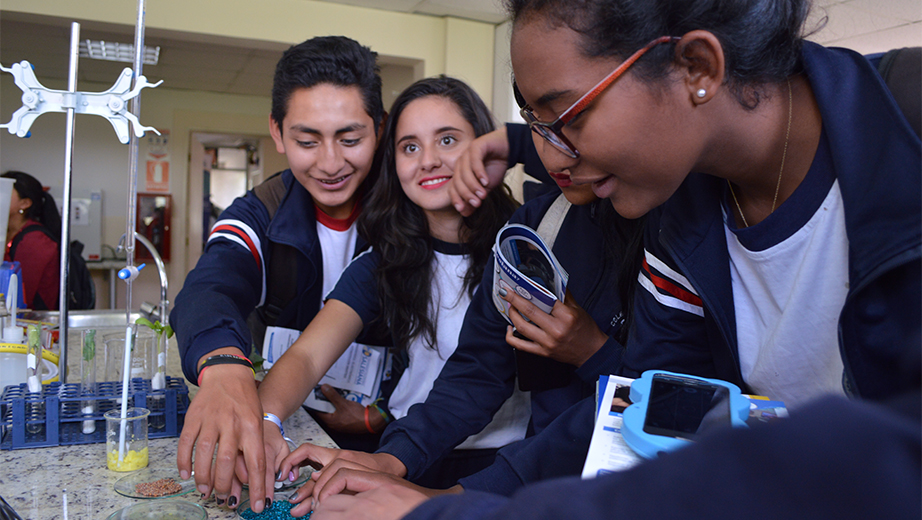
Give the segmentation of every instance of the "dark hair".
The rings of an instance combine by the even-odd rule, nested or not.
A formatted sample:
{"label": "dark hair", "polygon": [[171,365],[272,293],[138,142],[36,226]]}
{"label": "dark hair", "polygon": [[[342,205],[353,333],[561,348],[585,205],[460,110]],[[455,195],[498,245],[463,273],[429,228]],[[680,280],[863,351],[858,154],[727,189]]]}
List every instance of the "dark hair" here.
{"label": "dark hair", "polygon": [[[692,30],[705,30],[714,34],[721,44],[725,58],[726,80],[729,88],[744,107],[751,109],[758,105],[761,96],[759,87],[764,84],[779,83],[800,69],[799,58],[804,36],[804,25],[811,6],[811,0],[505,0],[505,4],[515,23],[536,15],[542,16],[553,26],[564,25],[582,35],[582,52],[589,57],[613,57],[626,58],[659,36],[681,36]],[[632,68],[631,72],[652,81],[666,77],[675,58],[672,45],[659,45],[644,55]]]}
{"label": "dark hair", "polygon": [[1,176],[15,180],[14,188],[21,199],[30,199],[33,203],[24,214],[26,218],[43,224],[53,235],[59,239],[61,231],[61,218],[53,197],[45,190],[40,182],[32,176],[24,172],[18,171],[8,171]]}
{"label": "dark hair", "polygon": [[[357,223],[359,231],[380,255],[381,260],[376,271],[378,298],[382,311],[381,319],[389,328],[397,347],[407,347],[410,341],[421,334],[432,348],[436,348],[436,327],[429,316],[432,281],[433,241],[424,211],[406,196],[397,177],[395,159],[396,126],[404,109],[412,102],[423,97],[438,96],[451,101],[472,126],[477,137],[495,128],[489,111],[479,96],[464,82],[448,77],[438,77],[419,80],[402,92],[395,101],[388,119],[376,162],[381,165],[380,178],[373,186]],[[508,219],[517,206],[504,184],[503,188],[491,191],[479,209],[463,220],[462,236],[472,260],[464,279],[465,288],[472,296],[483,275],[484,268],[492,257],[491,249],[497,232]]]}
{"label": "dark hair", "polygon": [[329,84],[342,87],[354,86],[359,89],[363,98],[366,112],[373,120],[376,134],[384,113],[381,91],[381,80],[376,62],[377,53],[349,38],[342,36],[326,36],[313,38],[289,48],[283,55],[277,64],[273,81],[271,116],[280,129],[288,110],[288,103],[293,91],[302,88],[309,88],[319,84]]}

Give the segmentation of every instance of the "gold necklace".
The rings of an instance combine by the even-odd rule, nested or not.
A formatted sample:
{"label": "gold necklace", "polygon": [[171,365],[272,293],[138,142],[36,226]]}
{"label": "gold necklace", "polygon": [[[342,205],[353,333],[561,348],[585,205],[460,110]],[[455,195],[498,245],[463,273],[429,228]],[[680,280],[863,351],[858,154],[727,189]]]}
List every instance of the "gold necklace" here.
{"label": "gold necklace", "polygon": [[[774,211],[776,205],[783,173],[792,120],[792,91],[789,78],[787,83],[789,94],[789,106],[788,121],[782,159],[777,183],[770,214]],[[749,227],[740,205],[733,189],[732,185],[728,179],[727,181],[730,191],[745,227]]]}

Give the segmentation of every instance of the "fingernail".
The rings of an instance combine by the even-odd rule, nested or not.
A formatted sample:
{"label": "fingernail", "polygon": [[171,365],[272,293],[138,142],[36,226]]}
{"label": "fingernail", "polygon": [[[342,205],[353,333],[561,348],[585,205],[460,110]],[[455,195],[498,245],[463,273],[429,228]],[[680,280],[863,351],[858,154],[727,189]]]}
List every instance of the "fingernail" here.
{"label": "fingernail", "polygon": [[319,479],[320,475],[320,473],[319,471],[315,471],[313,472],[312,472],[310,477],[312,480],[316,480]]}
{"label": "fingernail", "polygon": [[269,497],[267,497],[265,503],[265,507],[268,508],[270,507],[272,503],[272,499]]}
{"label": "fingernail", "polygon": [[485,187],[486,187],[488,183],[487,179],[483,178],[480,178],[479,180],[481,184]]}
{"label": "fingernail", "polygon": [[470,199],[469,202],[471,205],[476,207],[479,203],[479,200],[475,199]]}
{"label": "fingernail", "polygon": [[207,485],[203,484],[202,484],[198,486],[197,485],[197,489],[201,494],[202,492],[203,498],[210,492],[208,491],[210,491]]}
{"label": "fingernail", "polygon": [[292,472],[294,471],[290,471],[289,476],[289,480],[290,482],[294,482],[296,479],[296,475]]}
{"label": "fingernail", "polygon": [[184,470],[182,470],[181,472],[180,470],[180,475],[181,479],[186,480],[188,480],[190,476],[188,471]]}
{"label": "fingernail", "polygon": [[207,498],[207,494],[206,493],[202,493],[201,495],[201,499],[204,500],[208,499]]}
{"label": "fingernail", "polygon": [[290,496],[288,500],[291,502],[296,502],[298,498],[298,493],[297,491],[290,495]]}
{"label": "fingernail", "polygon": [[220,498],[216,498],[216,501],[217,505],[222,506],[225,502],[226,501]]}
{"label": "fingernail", "polygon": [[500,288],[498,291],[498,293],[502,296],[506,296],[507,294],[507,290],[504,288]]}
{"label": "fingernail", "polygon": [[457,204],[454,206],[457,211],[460,212],[463,210],[463,205],[461,204]]}
{"label": "fingernail", "polygon": [[477,197],[481,198],[481,199],[485,197],[485,196],[484,192],[480,191],[477,191],[474,193],[478,196]]}
{"label": "fingernail", "polygon": [[277,481],[281,480],[282,475],[282,471],[280,469],[275,477],[276,482]]}
{"label": "fingernail", "polygon": [[265,510],[265,506],[262,500],[257,500],[256,502],[252,503],[252,508],[253,510],[258,509]]}
{"label": "fingernail", "polygon": [[229,497],[228,502],[227,500],[228,507],[234,507],[237,503],[237,497],[232,495],[232,496]]}

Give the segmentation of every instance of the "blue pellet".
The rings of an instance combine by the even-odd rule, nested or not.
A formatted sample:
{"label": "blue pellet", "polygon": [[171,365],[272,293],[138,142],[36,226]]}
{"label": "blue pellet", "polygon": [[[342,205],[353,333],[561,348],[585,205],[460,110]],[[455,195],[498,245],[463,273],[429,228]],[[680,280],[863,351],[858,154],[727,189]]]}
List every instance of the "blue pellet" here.
{"label": "blue pellet", "polygon": [[[260,513],[254,513],[249,507],[239,515],[246,520],[280,520],[295,519],[289,512],[295,505],[286,500],[277,500],[272,502],[269,508]],[[310,519],[311,513],[300,518],[303,520]]]}

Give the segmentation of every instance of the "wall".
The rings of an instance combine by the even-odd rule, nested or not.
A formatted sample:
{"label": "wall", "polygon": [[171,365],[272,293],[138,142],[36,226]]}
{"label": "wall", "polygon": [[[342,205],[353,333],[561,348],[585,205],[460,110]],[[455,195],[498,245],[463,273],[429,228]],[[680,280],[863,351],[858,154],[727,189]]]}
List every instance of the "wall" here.
{"label": "wall", "polygon": [[[202,0],[159,0],[147,3],[145,26],[205,35],[290,43],[297,43],[312,35],[342,34],[356,38],[390,60],[407,66],[390,68],[388,82],[406,84],[415,79],[444,73],[467,80],[490,106],[493,88],[493,25],[452,18],[405,14],[305,0],[262,0],[258,2],[232,2],[233,7]],[[171,188],[173,208],[171,261],[167,267],[170,283],[169,298],[174,300],[188,271],[194,266],[186,255],[187,214],[195,214],[188,198],[188,169],[190,132],[196,131],[267,136],[270,101],[267,97],[227,95],[196,91],[172,90],[163,86],[142,92],[141,123],[171,131]],[[108,122],[99,117],[83,115],[76,117],[73,192],[103,187],[103,243],[114,246],[125,231],[128,185],[128,148],[118,142]],[[0,130],[0,171],[19,169],[32,173],[45,184],[59,189],[63,182],[64,114],[45,114],[32,125],[32,138],[20,139]],[[2,0],[1,10],[134,26],[137,2],[121,0]],[[0,74],[0,118],[4,123],[21,104],[21,92],[13,83],[11,74]],[[133,303],[159,300],[159,287],[155,269],[145,270],[134,286]],[[78,84],[78,91],[104,91],[112,85]],[[105,283],[98,279],[99,305],[105,305]],[[119,303],[124,305],[124,290],[119,287]],[[64,88],[46,80],[48,88]]]}

